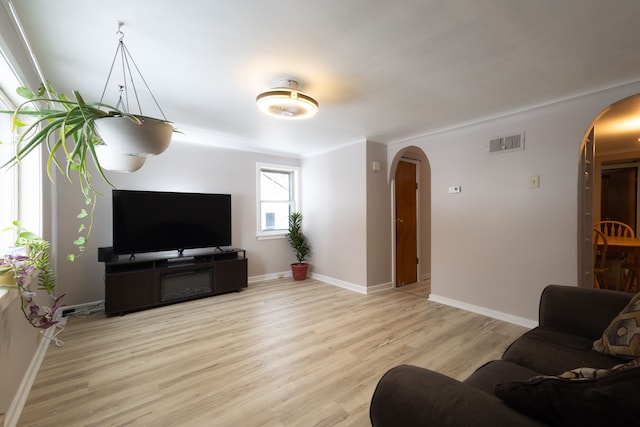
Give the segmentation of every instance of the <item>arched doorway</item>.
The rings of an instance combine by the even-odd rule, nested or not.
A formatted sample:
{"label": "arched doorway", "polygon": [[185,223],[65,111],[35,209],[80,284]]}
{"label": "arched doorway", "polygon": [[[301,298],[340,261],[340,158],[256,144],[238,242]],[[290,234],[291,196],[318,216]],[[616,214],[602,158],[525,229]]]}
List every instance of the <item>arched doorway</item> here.
{"label": "arched doorway", "polygon": [[[415,281],[420,282],[429,280],[431,275],[431,170],[427,156],[419,147],[409,146],[399,151],[393,159],[390,170],[389,179],[392,189],[392,249],[394,286],[397,288]],[[404,190],[400,189],[399,174],[405,177]],[[407,221],[407,215],[413,215],[413,221]],[[413,270],[413,276],[406,276],[407,271]],[[403,209],[409,209],[403,214],[399,213]]]}
{"label": "arched doorway", "polygon": [[[640,174],[640,93],[616,102],[602,110],[585,133],[580,151],[578,203],[578,284],[582,287],[593,287],[593,266],[592,227],[594,222],[604,219],[603,215],[609,218],[611,214],[607,207],[607,197],[603,197],[603,175],[611,174],[611,170],[622,171],[626,177],[635,176],[629,185],[630,179],[626,179],[626,192],[632,200],[621,200],[618,192],[614,203],[618,205],[624,203],[628,212],[631,208],[634,213],[625,215],[625,221],[636,222],[631,226],[638,231],[640,205],[640,186],[637,178]],[[609,194],[613,190],[609,185]],[[629,191],[630,186],[635,187]]]}

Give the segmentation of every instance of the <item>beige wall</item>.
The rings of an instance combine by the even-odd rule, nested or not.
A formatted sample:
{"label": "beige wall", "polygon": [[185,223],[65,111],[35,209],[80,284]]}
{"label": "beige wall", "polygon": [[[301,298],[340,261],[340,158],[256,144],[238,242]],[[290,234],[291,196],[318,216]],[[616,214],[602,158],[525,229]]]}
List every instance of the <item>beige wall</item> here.
{"label": "beige wall", "polygon": [[[421,231],[431,230],[431,236],[422,235],[421,258],[430,259],[433,296],[526,320],[536,321],[539,293],[549,283],[577,284],[577,190],[578,154],[581,141],[592,120],[610,103],[640,90],[640,83],[618,88],[493,120],[388,146],[386,156],[382,156],[379,144],[363,141],[333,151],[302,159],[302,207],[305,229],[311,240],[313,251],[310,261],[313,273],[364,292],[391,282],[390,187],[369,166],[375,157],[387,164],[404,148],[414,146],[425,153],[430,172],[430,196],[420,195],[432,204],[423,210]],[[255,161],[296,164],[297,160],[214,148],[193,144],[177,143],[161,156],[149,159],[141,171],[129,175],[113,174],[114,183],[120,188],[215,192],[231,192],[234,196],[234,245],[248,249],[250,276],[262,276],[288,270],[291,254],[285,240],[257,241],[255,237]],[[60,288],[68,293],[71,303],[103,299],[103,266],[96,261],[96,247],[110,245],[110,206],[108,188],[104,188],[93,241],[87,254],[73,264],[58,262]],[[70,191],[66,183],[58,183],[58,242],[62,253],[69,250],[76,225],[70,218],[79,207],[76,191]],[[489,155],[486,148],[490,138],[525,131],[525,150]],[[533,190],[527,188],[530,175],[540,175],[541,188]],[[447,194],[447,186],[462,186],[461,194]]]}
{"label": "beige wall", "polygon": [[38,345],[39,334],[37,330],[31,326],[23,316],[21,309],[21,299],[17,297],[7,306],[0,304],[0,377],[2,386],[0,388],[0,414],[6,413],[20,385]]}
{"label": "beige wall", "polygon": [[[368,141],[366,145],[366,163],[365,167],[366,177],[366,263],[367,277],[366,284],[367,288],[373,288],[377,286],[390,287],[392,283],[392,259],[391,240],[392,230],[391,207],[391,187],[387,179],[386,170],[386,145]],[[380,163],[380,171],[373,171],[373,161]]]}
{"label": "beige wall", "polygon": [[[417,146],[425,152],[431,165],[432,201],[432,296],[438,300],[513,316],[514,321],[537,319],[537,306],[541,290],[549,283],[577,285],[577,203],[579,150],[583,137],[598,114],[611,103],[640,91],[640,82],[457,129],[417,138],[389,146],[389,159],[406,146]],[[525,150],[489,155],[487,147],[490,138],[525,131]],[[530,175],[540,175],[540,188],[533,190],[527,186]],[[447,194],[447,187],[460,184],[462,192],[458,194]]]}
{"label": "beige wall", "polygon": [[[232,236],[233,246],[247,249],[249,277],[256,277],[288,271],[293,255],[286,239],[256,240],[256,162],[282,164],[298,166],[298,159],[240,151],[228,150],[202,145],[174,141],[167,150],[159,156],[148,158],[141,170],[131,174],[108,172],[109,178],[118,189],[197,192],[210,193],[230,193],[232,197]],[[75,304],[102,300],[104,296],[104,264],[97,262],[97,247],[112,246],[111,188],[96,179],[103,196],[99,196],[94,229],[86,252],[72,263],[64,260],[64,255],[72,251],[77,225],[75,214],[82,206],[83,200],[77,188],[60,179],[56,186],[58,210],[58,237],[56,241],[59,255],[57,266],[59,291],[67,293],[66,304]]]}
{"label": "beige wall", "polygon": [[345,287],[354,286],[360,291],[366,291],[367,275],[367,180],[366,173],[367,143],[362,141],[337,150],[302,159],[302,210],[304,217],[303,225],[309,237],[312,248],[311,263],[313,273],[321,275],[326,278],[340,280]]}

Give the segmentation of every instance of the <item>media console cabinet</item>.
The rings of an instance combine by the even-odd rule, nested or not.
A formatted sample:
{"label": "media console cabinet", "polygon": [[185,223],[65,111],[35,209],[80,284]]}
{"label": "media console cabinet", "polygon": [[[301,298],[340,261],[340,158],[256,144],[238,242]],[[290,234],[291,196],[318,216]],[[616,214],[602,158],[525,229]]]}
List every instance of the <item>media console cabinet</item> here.
{"label": "media console cabinet", "polygon": [[109,316],[147,309],[164,305],[236,291],[248,286],[246,251],[242,249],[208,249],[186,251],[180,256],[170,256],[165,252],[161,253],[141,254],[134,257],[124,256],[110,256],[99,261],[105,262],[105,313]]}

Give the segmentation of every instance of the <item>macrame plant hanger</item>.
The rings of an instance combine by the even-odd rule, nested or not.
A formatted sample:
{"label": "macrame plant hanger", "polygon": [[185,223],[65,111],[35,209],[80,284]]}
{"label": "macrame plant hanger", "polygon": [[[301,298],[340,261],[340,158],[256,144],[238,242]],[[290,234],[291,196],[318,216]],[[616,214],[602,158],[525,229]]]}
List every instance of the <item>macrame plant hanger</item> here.
{"label": "macrame plant hanger", "polygon": [[[114,112],[113,116],[98,120],[95,123],[97,132],[103,143],[123,154],[138,156],[153,156],[161,153],[169,146],[174,128],[167,119],[157,100],[132,57],[123,40],[124,34],[121,30],[123,23],[118,21],[118,29],[116,33],[119,38],[116,50],[100,100],[101,105],[104,101],[104,97],[115,69],[118,62],[122,72],[122,82],[118,84],[119,92],[119,97],[115,107],[118,111]],[[162,120],[144,115],[134,77],[134,70],[139,77],[137,81],[142,81],[162,116]],[[137,112],[131,111],[131,106],[137,107]]]}
{"label": "macrame plant hanger", "polygon": [[102,103],[117,60],[120,59],[120,65],[122,69],[122,83],[118,85],[119,89],[119,98],[116,107],[128,114],[133,114],[130,109],[129,87],[131,87],[136,104],[138,108],[138,113],[141,117],[143,113],[131,66],[132,64],[140,79],[144,84],[164,120],[168,121],[163,111],[141,72],[123,41],[124,37],[122,30],[124,23],[119,21],[116,34],[119,38],[114,56],[100,100],[100,103]]}

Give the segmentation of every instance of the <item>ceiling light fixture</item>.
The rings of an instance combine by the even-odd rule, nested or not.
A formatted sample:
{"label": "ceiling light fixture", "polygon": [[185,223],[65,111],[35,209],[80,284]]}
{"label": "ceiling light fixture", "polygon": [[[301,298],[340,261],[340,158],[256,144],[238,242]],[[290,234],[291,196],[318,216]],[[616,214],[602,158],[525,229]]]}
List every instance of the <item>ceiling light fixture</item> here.
{"label": "ceiling light fixture", "polygon": [[256,98],[256,102],[261,111],[271,116],[287,119],[304,119],[313,117],[318,111],[318,102],[310,96],[298,90],[298,82],[294,80],[286,79],[278,81],[278,87],[260,94]]}

